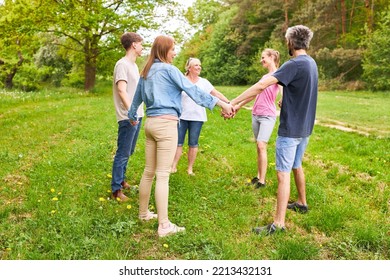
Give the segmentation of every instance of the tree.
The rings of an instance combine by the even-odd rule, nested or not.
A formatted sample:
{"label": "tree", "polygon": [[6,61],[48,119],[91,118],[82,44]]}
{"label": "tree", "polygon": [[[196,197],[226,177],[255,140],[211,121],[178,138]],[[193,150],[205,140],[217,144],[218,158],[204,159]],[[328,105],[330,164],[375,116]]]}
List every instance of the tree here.
{"label": "tree", "polygon": [[[0,25],[6,30],[7,35],[2,29],[0,41],[8,40],[28,34],[40,34],[40,37],[50,33],[55,38],[51,43],[58,46],[60,51],[65,49],[73,63],[73,70],[83,68],[84,76],[84,87],[86,91],[92,89],[96,80],[97,67],[100,58],[115,49],[121,49],[119,38],[124,31],[132,31],[137,32],[141,27],[154,29],[165,19],[155,18],[155,12],[161,5],[168,6],[168,10],[175,11],[169,7],[175,5],[173,0],[164,1],[160,0],[43,0],[5,0],[5,4],[1,6]],[[8,26],[11,17],[13,24]],[[22,64],[22,52],[20,60]]]}
{"label": "tree", "polygon": [[[322,78],[329,79],[336,79],[341,82],[360,80],[363,72],[362,63],[362,47],[361,42],[365,40],[366,34],[376,30],[381,16],[379,12],[388,6],[388,0],[347,1],[343,0],[313,0],[307,1],[295,0],[258,1],[254,0],[222,0],[213,2],[212,7],[220,7],[212,10],[211,17],[203,17],[208,20],[194,22],[201,23],[201,28],[197,35],[184,47],[184,54],[200,56],[205,67],[203,74],[207,79],[220,81],[224,84],[245,83],[253,83],[261,74],[261,67],[259,67],[259,53],[266,47],[276,48],[283,53],[285,49],[285,40],[284,35],[287,27],[299,24],[308,25],[314,32],[314,36],[311,42],[309,52],[318,62]],[[203,6],[195,5],[192,12],[195,15],[201,15],[207,10]],[[364,32],[367,25],[369,32]],[[241,73],[238,80],[237,73]],[[198,0],[197,4],[204,1]]]}
{"label": "tree", "polygon": [[29,17],[30,13],[33,11],[26,1],[5,1],[0,7],[0,82],[7,88],[12,88],[14,85],[14,78],[17,73],[26,63],[30,63],[34,53],[37,49],[39,45],[39,39],[34,34],[29,32],[28,26],[31,26],[31,21]]}
{"label": "tree", "polygon": [[85,90],[90,90],[95,84],[98,61],[99,57],[113,49],[118,48],[118,37],[125,31],[137,31],[142,27],[153,28],[156,24],[154,16],[154,12],[160,4],[168,5],[172,4],[172,1],[153,0],[124,0],[120,1],[116,0],[86,0],[82,1],[70,0],[42,0],[42,4],[39,11],[42,16],[41,21],[46,20],[46,25],[44,31],[52,33],[59,38],[67,38],[64,42],[57,41],[57,44],[64,48],[80,54],[81,63],[84,67]]}
{"label": "tree", "polygon": [[380,22],[378,27],[371,35],[367,36],[366,47],[363,60],[363,66],[364,72],[363,77],[367,82],[368,88],[375,90],[390,90],[390,17],[390,4],[387,10],[381,14],[384,16]]}

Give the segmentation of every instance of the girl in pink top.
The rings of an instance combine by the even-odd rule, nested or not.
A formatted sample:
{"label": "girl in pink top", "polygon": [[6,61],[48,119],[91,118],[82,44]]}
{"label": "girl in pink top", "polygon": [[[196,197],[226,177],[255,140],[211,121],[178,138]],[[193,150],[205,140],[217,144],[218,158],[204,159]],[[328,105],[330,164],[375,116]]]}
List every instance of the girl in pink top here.
{"label": "girl in pink top", "polygon": [[[243,106],[254,99],[256,97],[256,99],[252,109],[252,127],[257,146],[257,153],[258,157],[257,162],[258,169],[257,176],[252,179],[251,182],[256,188],[265,187],[265,182],[267,167],[267,145],[273,130],[276,120],[276,110],[275,101],[279,90],[282,94],[282,87],[276,84],[275,84],[268,87],[260,94],[254,97],[247,99],[235,106],[235,110],[238,111]],[[278,51],[271,49],[266,49],[262,52],[261,59],[262,66],[268,69],[268,73],[260,79],[263,79],[275,72],[279,66],[280,60],[280,56]],[[279,107],[281,103],[279,100]]]}

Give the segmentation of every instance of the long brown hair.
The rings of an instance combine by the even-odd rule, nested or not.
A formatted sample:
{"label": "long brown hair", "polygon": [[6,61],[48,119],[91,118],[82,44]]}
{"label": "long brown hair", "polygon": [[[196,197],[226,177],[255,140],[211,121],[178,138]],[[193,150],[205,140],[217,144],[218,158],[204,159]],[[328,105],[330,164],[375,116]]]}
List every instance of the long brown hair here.
{"label": "long brown hair", "polygon": [[160,35],[155,38],[155,39],[152,46],[150,54],[144,67],[141,72],[140,76],[146,79],[149,71],[155,59],[158,59],[163,62],[168,63],[167,56],[169,51],[175,44],[175,42],[173,38],[169,36],[164,35]]}

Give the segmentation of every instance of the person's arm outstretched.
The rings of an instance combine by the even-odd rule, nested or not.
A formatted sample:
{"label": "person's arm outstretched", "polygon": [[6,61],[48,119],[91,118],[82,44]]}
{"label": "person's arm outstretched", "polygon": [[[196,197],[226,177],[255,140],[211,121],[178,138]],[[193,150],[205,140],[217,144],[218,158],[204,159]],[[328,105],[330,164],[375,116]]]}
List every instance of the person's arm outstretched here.
{"label": "person's arm outstretched", "polygon": [[240,103],[261,93],[266,88],[271,85],[275,84],[279,81],[274,77],[272,76],[268,76],[268,77],[260,81],[253,85],[238,96],[229,102],[233,105],[241,104]]}

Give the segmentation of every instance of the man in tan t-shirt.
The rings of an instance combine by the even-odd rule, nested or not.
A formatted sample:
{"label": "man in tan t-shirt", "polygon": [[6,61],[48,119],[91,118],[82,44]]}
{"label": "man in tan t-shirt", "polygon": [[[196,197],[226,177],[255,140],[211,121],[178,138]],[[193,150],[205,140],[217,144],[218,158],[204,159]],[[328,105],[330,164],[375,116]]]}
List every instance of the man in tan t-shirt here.
{"label": "man in tan t-shirt", "polygon": [[142,54],[143,46],[142,47],[143,39],[138,33],[126,32],[121,37],[121,41],[122,45],[126,51],[126,55],[117,62],[114,69],[113,80],[113,96],[116,113],[116,117],[118,122],[118,130],[117,149],[114,160],[112,170],[112,178],[111,185],[113,197],[119,201],[125,201],[129,199],[122,191],[122,189],[127,189],[131,187],[125,180],[126,169],[129,158],[134,152],[144,114],[143,109],[143,103],[139,107],[137,113],[140,119],[138,125],[132,126],[129,121],[128,115],[128,111],[132,102],[138,82],[140,76],[138,67],[135,62],[137,58]]}

